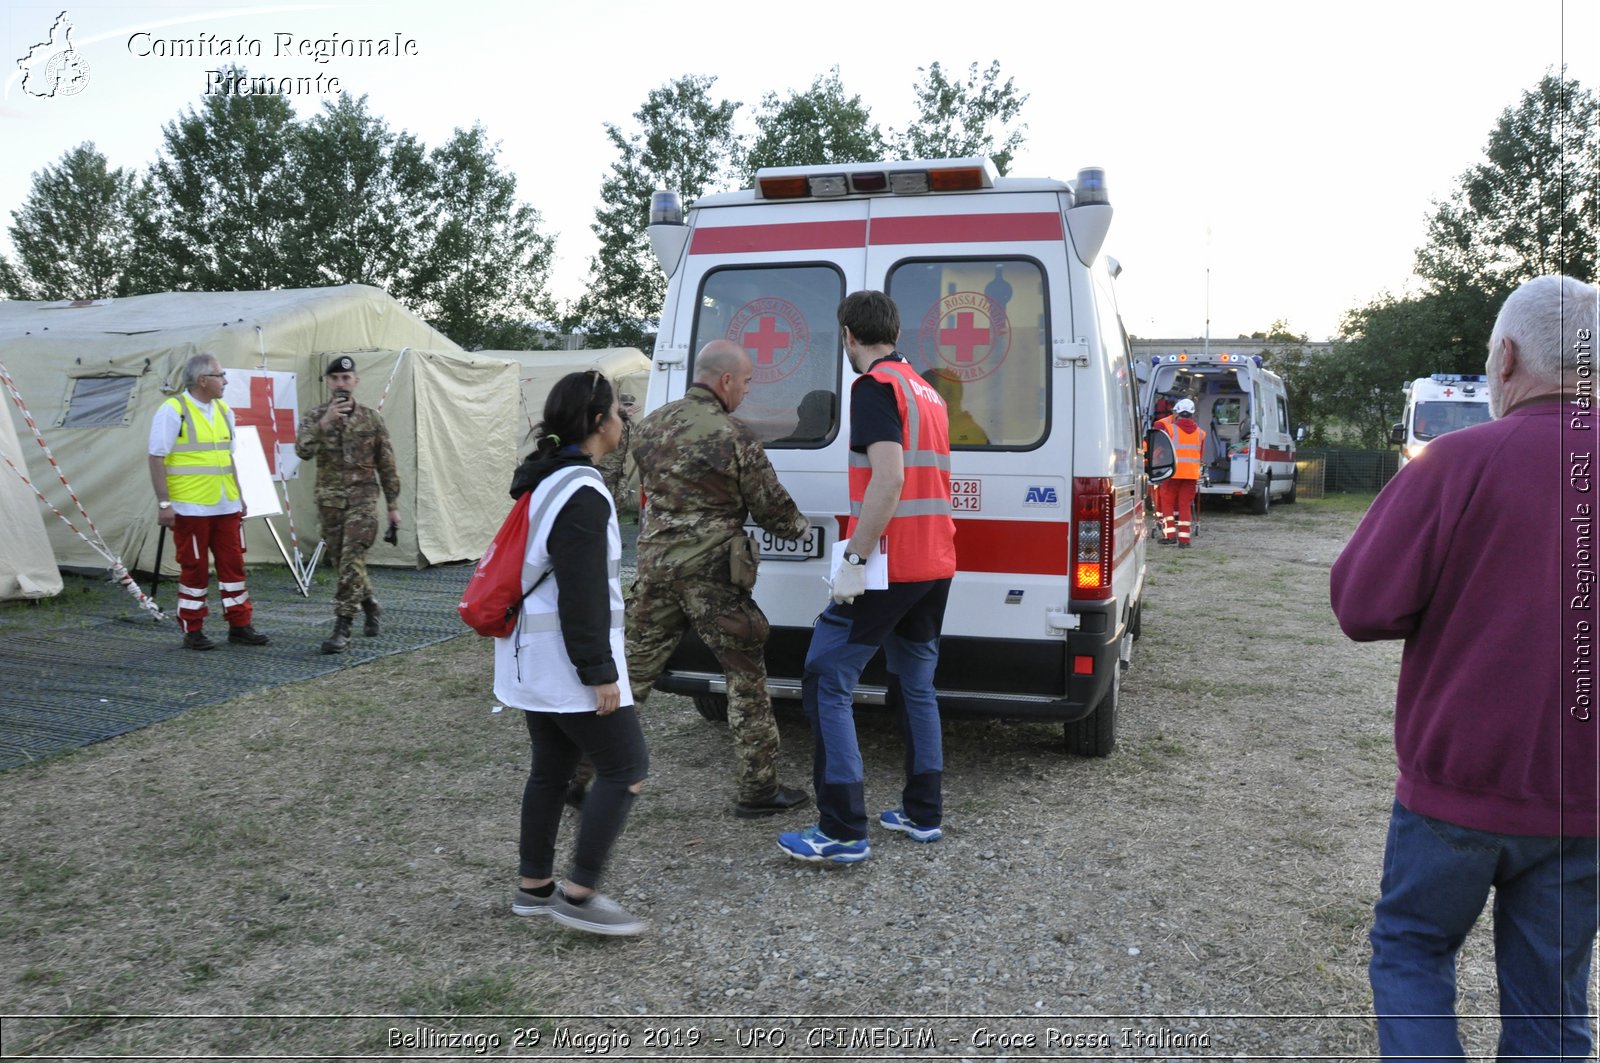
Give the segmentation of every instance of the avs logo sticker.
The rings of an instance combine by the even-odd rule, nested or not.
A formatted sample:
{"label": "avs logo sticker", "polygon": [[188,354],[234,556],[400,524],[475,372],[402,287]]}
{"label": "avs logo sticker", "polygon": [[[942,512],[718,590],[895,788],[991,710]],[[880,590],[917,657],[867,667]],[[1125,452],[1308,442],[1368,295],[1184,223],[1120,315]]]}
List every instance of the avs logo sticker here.
{"label": "avs logo sticker", "polygon": [[1004,304],[981,292],[963,291],[949,294],[928,311],[921,324],[920,345],[928,365],[940,368],[940,376],[965,382],[981,379],[997,372],[1009,351],[1012,335]]}
{"label": "avs logo sticker", "polygon": [[808,326],[802,313],[795,305],[780,297],[763,297],[748,302],[737,311],[724,333],[725,338],[742,345],[751,356],[754,383],[768,384],[780,381],[794,374],[806,360],[811,342]]}
{"label": "avs logo sticker", "polygon": [[1027,507],[1036,507],[1055,508],[1060,505],[1059,497],[1056,487],[1047,485],[1029,485],[1023,505]]}

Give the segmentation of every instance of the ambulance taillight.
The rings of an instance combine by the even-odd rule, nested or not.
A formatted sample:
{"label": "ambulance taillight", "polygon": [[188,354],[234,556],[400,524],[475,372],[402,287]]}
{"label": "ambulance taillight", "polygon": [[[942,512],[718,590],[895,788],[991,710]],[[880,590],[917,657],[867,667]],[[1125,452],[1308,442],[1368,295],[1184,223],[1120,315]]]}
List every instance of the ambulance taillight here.
{"label": "ambulance taillight", "polygon": [[1076,598],[1108,600],[1112,595],[1112,559],[1114,555],[1113,528],[1113,486],[1110,478],[1073,478],[1073,590]]}

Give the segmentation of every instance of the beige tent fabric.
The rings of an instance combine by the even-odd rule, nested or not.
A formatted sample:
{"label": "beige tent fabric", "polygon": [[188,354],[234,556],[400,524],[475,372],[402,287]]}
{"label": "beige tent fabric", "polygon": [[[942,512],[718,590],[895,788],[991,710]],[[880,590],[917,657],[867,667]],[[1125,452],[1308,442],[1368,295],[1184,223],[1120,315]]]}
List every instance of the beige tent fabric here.
{"label": "beige tent fabric", "polygon": [[418,551],[431,563],[480,557],[510,509],[509,485],[517,463],[516,447],[504,427],[515,422],[518,410],[518,370],[515,363],[484,354],[446,355],[427,352],[414,357],[412,377],[415,403],[415,508],[430,518],[417,525]]}
{"label": "beige tent fabric", "polygon": [[[31,488],[24,483],[18,471],[27,471],[23,448],[12,422],[19,421],[9,395],[0,392],[0,451],[7,461],[0,461],[0,600],[41,598],[60,594],[63,584],[50,544],[43,517],[47,512]],[[29,446],[35,447],[30,435]]]}
{"label": "beige tent fabric", "polygon": [[[111,550],[131,569],[152,569],[159,526],[146,464],[149,424],[156,407],[177,387],[186,358],[201,351],[214,352],[225,369],[259,368],[295,374],[299,410],[306,413],[328,397],[322,373],[332,357],[349,352],[358,364],[357,400],[376,408],[392,373],[395,379],[383,411],[399,453],[403,486],[400,548],[379,544],[371,555],[374,564],[415,565],[475,557],[497,529],[505,508],[454,510],[445,516],[418,505],[418,475],[438,484],[459,456],[435,454],[417,444],[417,410],[427,410],[430,447],[456,431],[471,433],[482,406],[510,388],[502,360],[462,354],[457,346],[377,288],[354,286],[266,292],[164,293],[81,305],[0,301],[0,354],[74,489]],[[63,424],[74,389],[84,377],[100,385],[132,379],[125,405],[109,424],[70,428]],[[271,518],[288,546],[291,524],[302,554],[308,557],[319,536],[313,494],[315,466],[306,466],[288,484],[289,515]],[[104,559],[57,520],[46,526],[59,565],[96,571],[105,569]],[[444,363],[456,356],[482,368],[463,371],[447,393],[431,394],[427,384],[441,375],[422,368],[425,353]],[[259,520],[246,521],[249,564],[281,563],[276,547]],[[27,453],[30,475],[63,511],[75,511],[42,455]],[[168,548],[162,569],[175,573]],[[463,530],[475,521],[481,535]]]}
{"label": "beige tent fabric", "polygon": [[642,412],[651,366],[651,360],[638,348],[608,348],[589,350],[520,351],[486,351],[478,353],[514,361],[519,367],[520,411],[516,421],[515,445],[519,454],[526,454],[532,447],[531,431],[542,418],[545,399],[555,383],[569,373],[598,368],[610,378],[620,393],[632,395]]}

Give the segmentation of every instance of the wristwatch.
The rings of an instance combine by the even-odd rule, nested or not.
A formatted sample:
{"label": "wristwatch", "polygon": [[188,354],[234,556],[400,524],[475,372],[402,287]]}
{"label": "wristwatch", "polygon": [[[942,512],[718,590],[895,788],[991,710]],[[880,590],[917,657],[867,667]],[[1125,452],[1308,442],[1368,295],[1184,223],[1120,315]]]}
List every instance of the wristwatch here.
{"label": "wristwatch", "polygon": [[849,564],[855,566],[861,566],[865,564],[866,558],[859,554],[852,551],[847,551],[844,556],[844,560]]}
{"label": "wristwatch", "polygon": [[167,510],[171,508],[172,504],[170,500],[162,500],[158,502],[158,508],[161,510]]}

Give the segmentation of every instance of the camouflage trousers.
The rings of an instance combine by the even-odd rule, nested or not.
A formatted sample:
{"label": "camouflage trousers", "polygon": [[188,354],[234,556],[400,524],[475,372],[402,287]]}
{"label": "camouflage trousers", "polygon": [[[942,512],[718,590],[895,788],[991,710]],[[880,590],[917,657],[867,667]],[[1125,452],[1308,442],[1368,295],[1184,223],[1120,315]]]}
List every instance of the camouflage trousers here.
{"label": "camouflage trousers", "polygon": [[706,580],[652,581],[642,577],[631,587],[626,612],[626,651],[629,680],[636,703],[644,700],[689,625],[719,660],[727,681],[728,718],[735,747],[737,801],[759,801],[770,797],[778,785],[776,761],[779,748],[779,734],[767,688],[763,649],[769,630],[769,622],[748,593],[726,583]]}
{"label": "camouflage trousers", "polygon": [[366,569],[366,553],[376,540],[378,532],[378,521],[375,509],[370,504],[343,509],[323,506],[319,508],[323,540],[325,544],[324,563],[337,571],[338,582],[334,600],[336,617],[354,618],[361,610],[362,602],[372,596],[372,587]]}

